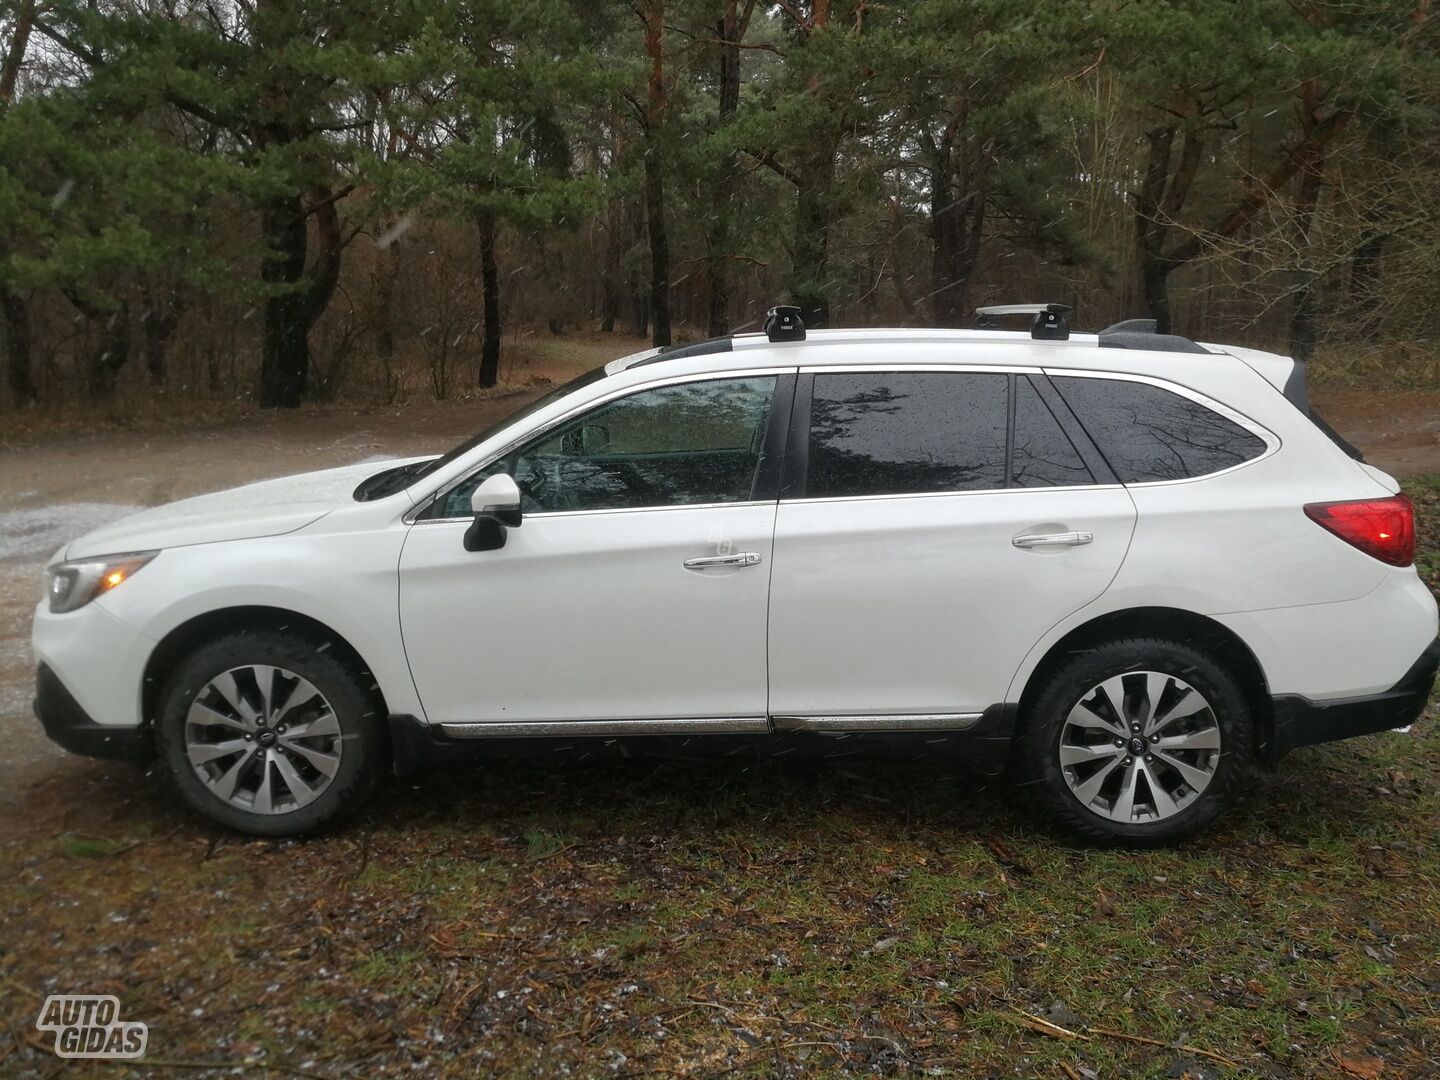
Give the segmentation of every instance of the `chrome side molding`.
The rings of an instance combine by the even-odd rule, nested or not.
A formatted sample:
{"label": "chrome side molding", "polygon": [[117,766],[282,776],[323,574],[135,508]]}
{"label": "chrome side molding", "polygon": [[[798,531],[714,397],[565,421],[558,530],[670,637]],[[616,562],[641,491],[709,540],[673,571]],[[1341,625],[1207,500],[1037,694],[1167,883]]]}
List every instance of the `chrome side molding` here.
{"label": "chrome side molding", "polygon": [[621,719],[582,721],[514,721],[440,723],[438,727],[442,734],[455,738],[533,737],[564,736],[616,736],[654,734],[708,734],[741,733],[766,734],[770,729],[768,718],[761,716],[733,718],[687,718]]}
{"label": "chrome side molding", "polygon": [[715,718],[710,717],[547,721],[446,722],[435,725],[443,735],[457,739],[521,737],[618,736],[657,734],[766,734],[784,732],[863,732],[962,731],[974,726],[983,718],[981,713],[927,714],[804,715]]}
{"label": "chrome side molding", "polygon": [[864,731],[951,731],[964,730],[974,726],[982,719],[982,713],[959,713],[955,714],[892,714],[773,716],[771,720],[775,731],[859,732]]}

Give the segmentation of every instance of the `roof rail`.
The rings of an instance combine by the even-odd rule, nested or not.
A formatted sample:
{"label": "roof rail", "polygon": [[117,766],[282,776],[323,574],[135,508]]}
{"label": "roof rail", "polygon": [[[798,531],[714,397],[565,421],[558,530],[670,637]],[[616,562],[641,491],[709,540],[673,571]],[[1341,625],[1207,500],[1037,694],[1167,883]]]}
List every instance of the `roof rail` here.
{"label": "roof rail", "polygon": [[1099,347],[1159,351],[1209,354],[1210,350],[1206,349],[1192,340],[1178,335],[1156,333],[1157,322],[1153,319],[1130,319],[1116,323],[1100,331],[1098,337]]}
{"label": "roof rail", "polygon": [[733,351],[732,337],[728,335],[683,345],[663,346],[657,354],[629,365],[627,369],[645,366],[663,361],[667,361],[697,356]]}

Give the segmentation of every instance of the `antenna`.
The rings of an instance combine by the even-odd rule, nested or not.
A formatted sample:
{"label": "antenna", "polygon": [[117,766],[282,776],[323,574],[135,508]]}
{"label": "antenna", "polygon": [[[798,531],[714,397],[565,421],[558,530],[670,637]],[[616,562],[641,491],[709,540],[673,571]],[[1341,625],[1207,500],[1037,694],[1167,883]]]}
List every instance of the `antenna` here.
{"label": "antenna", "polygon": [[1069,336],[1069,326],[1065,315],[1073,310],[1070,306],[1054,303],[1042,304],[993,305],[976,308],[982,328],[994,326],[997,318],[1002,316],[1025,315],[1035,316],[1031,329],[1032,338],[1038,340],[1067,340]]}
{"label": "antenna", "polygon": [[780,342],[803,341],[806,337],[805,327],[801,319],[801,308],[794,306],[779,305],[769,309],[764,324],[764,331],[771,342]]}

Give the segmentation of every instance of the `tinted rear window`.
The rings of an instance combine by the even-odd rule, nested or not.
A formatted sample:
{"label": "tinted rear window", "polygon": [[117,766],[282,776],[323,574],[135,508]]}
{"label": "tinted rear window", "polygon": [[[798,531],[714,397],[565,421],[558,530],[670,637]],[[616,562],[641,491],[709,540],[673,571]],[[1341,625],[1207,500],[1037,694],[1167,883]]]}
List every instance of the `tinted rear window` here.
{"label": "tinted rear window", "polygon": [[814,379],[806,497],[834,497],[989,489],[1005,487],[1008,377],[998,374],[925,372],[818,374]]}
{"label": "tinted rear window", "polygon": [[1217,472],[1262,455],[1267,447],[1264,440],[1203,405],[1154,385],[1115,379],[1071,377],[1053,377],[1053,382],[1123,483],[1191,478]]}

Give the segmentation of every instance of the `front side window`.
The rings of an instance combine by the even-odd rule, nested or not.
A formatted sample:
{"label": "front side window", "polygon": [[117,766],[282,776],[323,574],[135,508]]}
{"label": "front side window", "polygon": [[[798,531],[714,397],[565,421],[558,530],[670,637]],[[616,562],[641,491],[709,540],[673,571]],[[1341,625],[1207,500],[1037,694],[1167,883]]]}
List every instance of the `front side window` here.
{"label": "front side window", "polygon": [[1129,483],[1193,478],[1226,469],[1262,455],[1266,449],[1265,441],[1240,425],[1193,400],[1156,386],[1120,379],[1055,376],[1052,381],[1122,482]]}
{"label": "front side window", "polygon": [[440,517],[468,516],[470,496],[479,482],[492,473],[510,472],[522,492],[522,508],[526,513],[641,508],[742,501],[751,498],[777,377],[763,376],[690,382],[641,391],[599,407],[542,435],[448,492]]}
{"label": "front side window", "polygon": [[806,497],[819,498],[993,489],[1005,487],[1008,377],[1004,374],[931,372],[816,373],[811,408]]}

